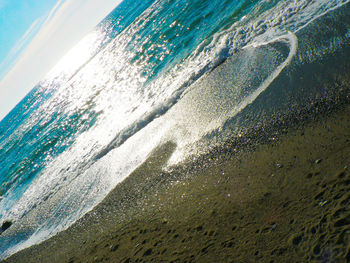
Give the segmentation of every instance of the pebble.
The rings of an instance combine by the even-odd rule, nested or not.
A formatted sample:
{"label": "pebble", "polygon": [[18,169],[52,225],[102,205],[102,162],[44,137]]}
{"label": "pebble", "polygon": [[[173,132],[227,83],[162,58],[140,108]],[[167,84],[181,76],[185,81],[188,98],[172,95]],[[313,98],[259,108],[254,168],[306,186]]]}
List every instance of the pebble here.
{"label": "pebble", "polygon": [[7,220],[8,221],[4,221],[1,227],[1,230],[2,232],[8,229],[12,224],[12,222]]}

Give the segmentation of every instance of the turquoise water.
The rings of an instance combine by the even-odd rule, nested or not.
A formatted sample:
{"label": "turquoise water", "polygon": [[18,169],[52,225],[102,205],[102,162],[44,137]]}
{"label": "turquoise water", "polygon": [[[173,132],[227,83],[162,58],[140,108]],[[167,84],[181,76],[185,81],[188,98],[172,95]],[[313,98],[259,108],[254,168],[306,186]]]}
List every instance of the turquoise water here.
{"label": "turquoise water", "polygon": [[[15,223],[0,236],[0,259],[28,246],[42,241],[68,227],[97,204],[120,182],[142,163],[156,146],[168,140],[176,141],[178,147],[168,165],[179,163],[189,156],[204,153],[215,143],[209,134],[216,134],[231,119],[251,105],[295,58],[298,53],[298,34],[316,20],[345,5],[348,1],[290,1],[182,0],[145,1],[125,0],[72,50],[56,66],[0,123],[0,223],[10,220]],[[340,48],[349,38],[346,30],[342,38],[335,41]],[[199,149],[194,146],[201,140],[212,140],[203,146]],[[311,58],[322,53],[312,49]]]}

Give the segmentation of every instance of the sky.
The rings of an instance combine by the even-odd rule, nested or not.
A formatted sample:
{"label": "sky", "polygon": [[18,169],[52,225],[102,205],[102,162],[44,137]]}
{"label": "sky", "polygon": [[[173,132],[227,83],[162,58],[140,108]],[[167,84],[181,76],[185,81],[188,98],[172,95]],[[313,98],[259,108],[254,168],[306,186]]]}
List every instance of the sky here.
{"label": "sky", "polygon": [[4,118],[9,111],[47,74],[63,55],[69,51],[72,47],[88,33],[123,0],[10,0],[0,0],[0,120]]}

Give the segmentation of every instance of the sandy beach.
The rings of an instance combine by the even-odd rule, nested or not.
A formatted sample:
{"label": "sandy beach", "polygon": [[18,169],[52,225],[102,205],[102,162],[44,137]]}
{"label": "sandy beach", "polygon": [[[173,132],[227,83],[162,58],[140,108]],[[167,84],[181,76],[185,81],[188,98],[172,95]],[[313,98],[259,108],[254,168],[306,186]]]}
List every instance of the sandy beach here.
{"label": "sandy beach", "polygon": [[289,129],[287,133],[277,136],[271,143],[263,143],[253,149],[249,147],[239,153],[234,154],[224,151],[205,158],[212,158],[211,162],[187,170],[183,168],[176,171],[162,171],[160,167],[169,157],[174,146],[170,143],[158,149],[146,162],[121,184],[95,209],[72,227],[41,244],[19,252],[3,262],[190,262],[349,262],[350,258],[349,234],[350,216],[349,206],[350,154],[350,106],[346,104],[323,117]]}

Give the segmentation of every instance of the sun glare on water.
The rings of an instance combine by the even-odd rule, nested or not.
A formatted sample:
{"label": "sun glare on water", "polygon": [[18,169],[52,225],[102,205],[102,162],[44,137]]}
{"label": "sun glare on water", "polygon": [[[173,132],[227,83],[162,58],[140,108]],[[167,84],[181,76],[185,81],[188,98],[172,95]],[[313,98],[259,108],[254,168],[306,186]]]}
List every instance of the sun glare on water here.
{"label": "sun glare on water", "polygon": [[88,62],[89,58],[90,60],[96,51],[98,46],[99,46],[100,42],[99,40],[103,39],[103,35],[99,31],[94,31],[90,33],[80,41],[71,49],[68,52],[55,66],[49,73],[47,77],[50,79],[56,77],[54,76],[66,75],[73,72],[77,71],[81,66]]}

